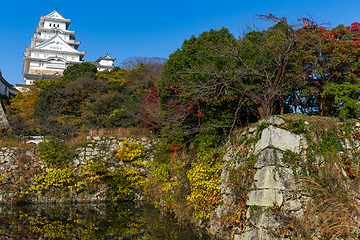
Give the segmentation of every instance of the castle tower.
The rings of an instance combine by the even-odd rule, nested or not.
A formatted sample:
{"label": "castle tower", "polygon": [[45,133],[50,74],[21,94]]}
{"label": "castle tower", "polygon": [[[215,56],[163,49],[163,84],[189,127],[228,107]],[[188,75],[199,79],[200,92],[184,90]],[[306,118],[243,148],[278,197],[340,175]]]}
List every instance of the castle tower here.
{"label": "castle tower", "polygon": [[116,59],[117,58],[112,58],[107,54],[99,58],[94,62],[90,61],[85,61],[96,66],[99,72],[107,69],[110,70],[114,68],[114,64],[113,63]]}
{"label": "castle tower", "polygon": [[30,85],[32,81],[38,79],[50,79],[59,78],[62,74],[65,68],[75,63],[80,63],[86,52],[81,52],[77,50],[81,42],[76,42],[74,35],[75,35],[75,31],[67,30],[72,19],[66,19],[58,13],[56,7],[53,12],[45,16],[40,16],[39,26],[36,27],[36,31],[31,39],[30,47],[26,47],[26,50],[24,54],[23,74],[25,83]]}

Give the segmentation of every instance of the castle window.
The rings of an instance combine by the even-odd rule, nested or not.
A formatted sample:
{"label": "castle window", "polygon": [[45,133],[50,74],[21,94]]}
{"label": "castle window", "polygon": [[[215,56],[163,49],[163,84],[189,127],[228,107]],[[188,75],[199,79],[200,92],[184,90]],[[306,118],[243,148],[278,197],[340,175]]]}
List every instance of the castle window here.
{"label": "castle window", "polygon": [[51,27],[51,23],[49,23],[50,28]]}
{"label": "castle window", "polygon": [[56,26],[59,27],[59,24]]}

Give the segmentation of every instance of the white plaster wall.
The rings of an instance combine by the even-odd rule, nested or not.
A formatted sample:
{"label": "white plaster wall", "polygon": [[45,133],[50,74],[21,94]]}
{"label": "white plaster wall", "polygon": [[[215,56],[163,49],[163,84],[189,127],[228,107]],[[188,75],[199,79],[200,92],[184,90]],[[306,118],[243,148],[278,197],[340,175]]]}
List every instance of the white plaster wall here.
{"label": "white plaster wall", "polygon": [[113,62],[114,61],[108,60],[101,60],[99,63],[102,65],[108,66],[112,66]]}
{"label": "white plaster wall", "polygon": [[33,81],[34,80],[29,80],[25,78],[25,84],[27,85],[31,85]]}
{"label": "white plaster wall", "polygon": [[56,21],[46,20],[44,22],[44,28],[53,28],[55,27],[60,28],[60,27],[62,23]]}
{"label": "white plaster wall", "polygon": [[66,23],[59,23],[60,27],[59,28],[63,30],[67,30],[66,27]]}

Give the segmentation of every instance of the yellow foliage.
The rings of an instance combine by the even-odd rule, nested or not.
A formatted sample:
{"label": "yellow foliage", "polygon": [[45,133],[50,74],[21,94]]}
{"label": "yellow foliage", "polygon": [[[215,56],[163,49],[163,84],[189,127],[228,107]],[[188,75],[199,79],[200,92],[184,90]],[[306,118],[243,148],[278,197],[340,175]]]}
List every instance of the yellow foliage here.
{"label": "yellow foliage", "polygon": [[110,72],[107,70],[102,71],[96,74],[99,80],[100,79],[105,79],[110,83],[118,85],[123,85],[127,83],[127,81],[124,77],[124,74],[127,73],[128,70],[124,69],[117,69],[119,70]]}
{"label": "yellow foliage", "polygon": [[40,87],[39,87],[35,85],[31,85],[27,87],[26,87],[24,91],[17,94],[10,100],[10,105],[7,110],[11,113],[16,115],[31,122],[35,122],[34,115],[34,106],[35,102],[39,99]]}
{"label": "yellow foliage", "polygon": [[89,163],[83,166],[83,169],[80,169],[79,174],[80,177],[84,178],[85,181],[89,180],[91,182],[98,181],[102,179],[107,173],[109,169],[106,167],[106,163],[104,159],[100,159],[98,160],[90,160]]}
{"label": "yellow foliage", "polygon": [[74,170],[70,168],[65,168],[63,169],[54,169],[46,173],[42,174],[35,174],[35,175],[32,179],[32,184],[29,190],[30,191],[36,191],[39,193],[52,187],[63,187],[61,186],[72,184],[75,180],[73,174],[74,174]]}
{"label": "yellow foliage", "polygon": [[197,218],[207,219],[211,216],[211,211],[217,207],[221,202],[220,189],[220,185],[221,161],[215,161],[216,150],[213,150],[208,153],[203,153],[203,155],[199,156],[200,158],[186,174],[189,180],[191,192],[186,198],[188,202],[194,209],[194,216]]}
{"label": "yellow foliage", "polygon": [[122,146],[118,149],[116,149],[116,153],[115,158],[117,160],[126,162],[130,162],[137,165],[141,164],[141,159],[145,154],[145,147],[138,143],[130,141],[125,140],[122,142]]}

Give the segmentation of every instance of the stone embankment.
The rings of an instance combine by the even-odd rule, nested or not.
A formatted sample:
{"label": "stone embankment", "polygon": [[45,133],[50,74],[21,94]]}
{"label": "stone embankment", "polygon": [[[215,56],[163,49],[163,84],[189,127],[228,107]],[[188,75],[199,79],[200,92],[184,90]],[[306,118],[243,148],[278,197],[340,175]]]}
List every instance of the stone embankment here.
{"label": "stone embankment", "polygon": [[[36,170],[43,172],[49,172],[53,168],[46,167],[43,161],[39,158],[35,148],[21,149],[17,147],[0,148],[0,179],[7,183],[0,190],[0,204],[4,204],[13,203],[21,191],[15,186],[23,181],[30,177],[27,173],[31,173]],[[75,157],[68,165],[76,172],[88,165],[92,160],[103,159],[111,172],[117,168],[122,167],[128,167],[130,163],[115,160],[116,149],[120,148],[125,140],[139,143],[147,149],[150,149],[156,142],[156,140],[145,138],[108,137],[107,137],[108,136],[87,136],[86,146],[75,149]],[[96,189],[83,189],[75,194],[63,194],[59,191],[46,194],[44,192],[32,196],[28,195],[27,202],[36,203],[87,202],[112,201],[116,201],[117,197],[109,199],[107,196],[107,190],[105,184],[99,184]],[[140,190],[135,192],[128,198],[132,200],[141,200],[143,197]],[[152,159],[147,155],[142,161],[145,163]],[[144,163],[144,165],[141,171],[145,176],[147,169]]]}
{"label": "stone embankment", "polygon": [[[294,182],[294,174],[293,169],[282,160],[284,151],[290,151],[296,153],[304,152],[303,149],[306,149],[306,141],[304,137],[276,127],[285,123],[284,120],[278,117],[271,117],[262,121],[269,122],[270,126],[262,130],[260,139],[248,149],[247,156],[252,157],[256,159],[252,166],[255,171],[252,185],[248,191],[246,204],[248,209],[246,210],[247,226],[241,228],[233,227],[231,235],[223,231],[225,227],[221,220],[225,218],[229,212],[236,210],[236,198],[230,182],[230,175],[232,170],[241,167],[242,161],[244,155],[239,154],[231,147],[224,158],[223,169],[221,177],[221,191],[223,202],[216,210],[212,217],[210,224],[210,233],[223,239],[245,240],[246,239],[272,239],[268,232],[284,224],[283,216],[292,216],[301,217],[303,213],[302,202],[303,200],[299,194],[294,194],[291,189]],[[254,138],[257,130],[256,128],[251,128],[240,135],[248,139]],[[281,214],[277,211],[282,205]]]}
{"label": "stone embankment", "polygon": [[[241,143],[239,147],[230,146],[224,160],[221,178],[221,185],[222,203],[211,216],[209,227],[209,233],[222,239],[244,240],[249,239],[279,239],[279,235],[283,238],[287,237],[287,231],[293,227],[293,219],[302,219],[309,196],[298,191],[295,181],[297,175],[302,175],[305,168],[299,166],[304,166],[308,163],[307,156],[308,144],[304,133],[296,134],[284,129],[286,122],[280,117],[272,116],[259,122],[257,128],[249,128],[240,134],[239,139],[245,139],[248,145]],[[253,172],[251,183],[246,192],[245,216],[237,217],[238,223],[230,225],[224,220],[242,208],[239,204],[239,197],[235,193],[237,189],[231,182],[232,171],[239,170]],[[318,156],[312,164],[320,167],[324,162],[322,156]],[[346,137],[342,144],[344,150],[353,148]],[[259,129],[259,124],[266,123],[265,127]],[[273,235],[274,231],[281,232],[278,236]],[[304,126],[308,127],[309,123],[305,121]],[[357,124],[354,130],[359,129]],[[243,169],[245,164],[248,169]],[[359,142],[353,143],[358,146]],[[256,139],[252,142],[248,140]]]}

